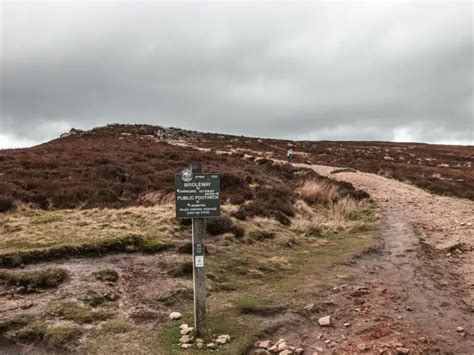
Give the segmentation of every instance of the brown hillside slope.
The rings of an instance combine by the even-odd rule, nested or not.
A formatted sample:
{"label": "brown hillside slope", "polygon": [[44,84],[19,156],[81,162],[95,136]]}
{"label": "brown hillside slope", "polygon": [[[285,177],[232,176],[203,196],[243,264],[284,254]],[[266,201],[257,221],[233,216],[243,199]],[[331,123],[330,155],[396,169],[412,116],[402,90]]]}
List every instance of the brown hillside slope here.
{"label": "brown hillside slope", "polygon": [[[201,161],[206,171],[221,172],[221,185],[224,200],[240,206],[234,215],[241,219],[253,216],[274,217],[286,225],[294,213],[292,205],[296,197],[296,187],[308,180],[328,180],[311,170],[298,169],[285,164],[278,164],[266,159],[259,160],[243,159],[240,154],[218,154],[211,151],[205,152],[189,147],[179,147],[157,139],[152,134],[159,126],[137,125],[111,125],[58,139],[32,148],[0,151],[0,210],[7,211],[17,202],[30,203],[43,209],[108,207],[117,208],[138,205],[149,205],[160,200],[171,200],[174,187],[174,175],[194,161]],[[349,195],[358,200],[369,196],[365,192],[356,190],[348,183],[332,181],[329,184],[337,184],[343,197]]]}
{"label": "brown hillside slope", "polygon": [[258,154],[270,158],[285,159],[287,149],[291,146],[295,152],[294,161],[298,163],[317,164],[338,167],[350,167],[361,171],[373,173],[411,183],[428,191],[437,194],[474,199],[474,146],[437,145],[413,143],[372,142],[338,141],[294,141],[270,139],[263,139],[213,134],[201,134],[193,144],[212,149],[233,149],[242,153]]}

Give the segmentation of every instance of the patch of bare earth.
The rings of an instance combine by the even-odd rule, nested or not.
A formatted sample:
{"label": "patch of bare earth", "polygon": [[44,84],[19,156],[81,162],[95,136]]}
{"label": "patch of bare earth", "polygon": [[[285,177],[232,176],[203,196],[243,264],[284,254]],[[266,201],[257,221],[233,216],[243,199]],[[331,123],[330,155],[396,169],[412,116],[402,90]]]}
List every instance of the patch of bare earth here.
{"label": "patch of bare earth", "polygon": [[[382,214],[382,222],[379,234],[380,246],[377,250],[353,261],[352,268],[354,275],[353,279],[334,288],[332,294],[315,298],[314,303],[321,308],[311,319],[295,329],[282,330],[274,334],[275,340],[283,338],[294,344],[302,345],[308,353],[380,353],[384,354],[403,353],[438,353],[471,354],[474,347],[474,247],[474,202],[463,199],[435,196],[413,186],[373,174],[358,172],[347,172],[331,175],[337,179],[350,182],[356,187],[367,191],[379,204]],[[318,326],[317,319],[325,315],[332,315],[333,325],[327,328]],[[323,166],[311,165],[319,174],[328,175],[335,168]]]}

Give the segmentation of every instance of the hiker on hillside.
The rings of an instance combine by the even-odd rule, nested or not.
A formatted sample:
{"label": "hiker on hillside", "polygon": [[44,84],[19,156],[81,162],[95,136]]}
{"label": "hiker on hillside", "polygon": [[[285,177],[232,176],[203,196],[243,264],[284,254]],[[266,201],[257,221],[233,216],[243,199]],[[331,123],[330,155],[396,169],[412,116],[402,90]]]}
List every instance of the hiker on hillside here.
{"label": "hiker on hillside", "polygon": [[165,129],[163,128],[159,128],[159,129],[155,131],[155,136],[156,136],[161,140],[167,139],[167,134]]}
{"label": "hiker on hillside", "polygon": [[291,159],[293,154],[293,150],[290,148],[289,150],[288,148],[287,154],[287,158],[289,163],[291,163]]}

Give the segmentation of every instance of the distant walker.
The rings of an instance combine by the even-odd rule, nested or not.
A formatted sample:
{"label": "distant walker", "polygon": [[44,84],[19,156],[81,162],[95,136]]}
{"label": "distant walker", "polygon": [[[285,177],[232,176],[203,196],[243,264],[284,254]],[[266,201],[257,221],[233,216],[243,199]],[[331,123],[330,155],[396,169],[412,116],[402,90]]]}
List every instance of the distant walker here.
{"label": "distant walker", "polygon": [[293,154],[293,150],[290,148],[289,150],[288,148],[287,155],[287,159],[289,163],[291,163],[291,159]]}

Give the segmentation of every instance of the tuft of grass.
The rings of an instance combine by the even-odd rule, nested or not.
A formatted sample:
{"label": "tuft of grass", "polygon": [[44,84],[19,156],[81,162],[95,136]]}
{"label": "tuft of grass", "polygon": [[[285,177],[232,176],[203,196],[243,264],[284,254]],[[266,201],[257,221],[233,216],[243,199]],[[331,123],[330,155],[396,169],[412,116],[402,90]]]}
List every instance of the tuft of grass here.
{"label": "tuft of grass", "polygon": [[133,329],[133,324],[126,320],[117,318],[113,318],[113,319],[108,320],[102,324],[101,325],[101,330],[106,333],[110,333],[115,334],[125,333]]}
{"label": "tuft of grass", "polygon": [[174,288],[166,290],[155,297],[155,300],[167,306],[172,306],[176,304],[182,304],[193,300],[193,289],[192,285],[182,284]]}
{"label": "tuft of grass", "polygon": [[266,316],[277,314],[282,312],[287,309],[287,305],[277,304],[273,304],[272,301],[260,295],[245,294],[244,296],[238,298],[234,301],[237,311],[242,314],[250,314]]}
{"label": "tuft of grass", "polygon": [[345,197],[330,205],[330,210],[331,214],[334,221],[339,222],[345,221],[353,219],[358,209],[357,202],[349,197]]}
{"label": "tuft of grass", "polygon": [[193,265],[192,261],[187,260],[185,261],[177,260],[173,260],[169,266],[168,273],[170,276],[177,277],[191,277],[193,272]]}
{"label": "tuft of grass", "polygon": [[90,305],[81,304],[75,301],[69,300],[65,301],[54,301],[48,304],[47,314],[54,317],[62,319],[67,320],[73,321],[77,323],[91,323],[107,319],[111,317],[111,313],[101,310],[93,310]]}
{"label": "tuft of grass", "polygon": [[112,269],[104,269],[102,270],[96,271],[92,273],[93,277],[100,281],[111,282],[115,282],[119,279],[119,275],[118,272]]}
{"label": "tuft of grass", "polygon": [[209,234],[213,236],[219,235],[227,233],[232,233],[237,238],[241,238],[244,234],[244,230],[242,227],[238,226],[233,223],[232,219],[226,216],[222,216],[217,218],[213,218],[206,221],[206,229]]}
{"label": "tuft of grass", "polygon": [[57,326],[48,328],[44,336],[46,343],[49,348],[56,348],[66,350],[73,350],[78,340],[80,339],[84,332],[82,328],[78,327]]}
{"label": "tuft of grass", "polygon": [[111,292],[101,293],[96,292],[98,291],[92,290],[87,290],[85,297],[81,300],[85,303],[93,307],[96,307],[104,303],[109,302],[116,301],[119,297],[115,294]]}
{"label": "tuft of grass", "polygon": [[302,183],[300,190],[300,194],[304,201],[310,204],[315,204],[319,203],[326,206],[338,200],[339,196],[339,188],[333,183],[329,180],[307,180]]}
{"label": "tuft of grass", "polygon": [[160,191],[152,191],[154,192],[149,192],[142,195],[138,197],[137,202],[144,206],[147,206],[166,205],[174,203],[175,199],[175,195],[173,192],[169,193],[164,192]]}
{"label": "tuft of grass", "polygon": [[2,334],[8,331],[15,330],[16,330],[27,325],[31,323],[35,320],[35,316],[32,314],[28,314],[24,313],[26,314],[20,314],[15,316],[11,318],[0,320],[0,334]]}
{"label": "tuft of grass", "polygon": [[270,239],[275,239],[276,235],[277,234],[273,231],[269,230],[256,229],[249,232],[249,237],[257,241],[269,240]]}
{"label": "tuft of grass", "polygon": [[42,341],[45,336],[47,329],[45,325],[41,323],[31,323],[20,329],[11,335],[10,339],[16,342],[28,344],[35,343]]}
{"label": "tuft of grass", "polygon": [[56,287],[64,281],[67,277],[67,273],[65,270],[58,268],[48,268],[44,270],[24,271],[20,271],[0,270],[0,284],[5,287],[14,286],[21,286],[24,288],[24,292],[32,292],[37,288],[51,288]]}
{"label": "tuft of grass", "polygon": [[0,213],[6,212],[13,209],[14,207],[14,200],[10,197],[4,196],[0,196]]}

